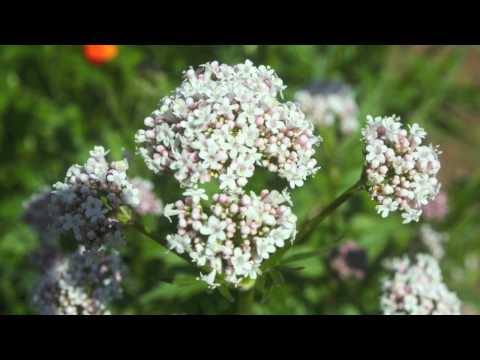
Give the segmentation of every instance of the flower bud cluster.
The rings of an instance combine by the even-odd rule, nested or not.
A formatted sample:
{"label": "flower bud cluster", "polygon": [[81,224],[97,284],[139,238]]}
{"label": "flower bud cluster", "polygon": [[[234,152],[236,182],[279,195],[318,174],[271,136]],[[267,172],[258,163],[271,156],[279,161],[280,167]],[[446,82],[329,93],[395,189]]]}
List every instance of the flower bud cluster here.
{"label": "flower bud cluster", "polygon": [[126,160],[108,163],[105,157],[107,153],[103,147],[96,146],[90,153],[90,157],[83,166],[73,165],[68,171],[64,182],[58,182],[53,186],[49,211],[50,215],[54,220],[53,227],[59,234],[72,233],[77,241],[88,249],[100,249],[106,246],[121,244],[123,240],[119,218],[120,213],[128,207],[135,207],[139,205],[139,191],[129,181],[126,174],[129,165]]}
{"label": "flower bud cluster", "polygon": [[93,256],[85,256],[82,252],[78,252],[66,257],[60,256],[55,259],[35,290],[33,301],[34,305],[42,315],[104,315],[109,314],[108,305],[121,295],[121,285],[124,270],[119,255],[115,252],[109,255],[98,253]]}
{"label": "flower bud cluster", "polygon": [[362,131],[362,135],[365,147],[366,160],[365,169],[368,182],[368,188],[371,196],[378,204],[376,208],[381,217],[387,217],[389,213],[397,211],[401,212],[405,224],[414,221],[418,221],[422,213],[422,207],[428,204],[438,193],[441,186],[436,176],[441,166],[438,157],[440,152],[431,145],[422,144],[427,132],[417,124],[411,125],[408,130],[403,128],[399,118],[394,116],[388,117],[373,117],[367,116],[368,123]]}
{"label": "flower bud cluster", "polygon": [[264,260],[269,258],[277,249],[283,247],[286,241],[295,237],[296,231],[296,218],[291,209],[291,203],[288,193],[283,192],[263,190],[259,196],[254,193],[247,194],[227,193],[214,194],[209,204],[209,199],[202,189],[189,189],[184,194],[185,198],[165,207],[165,216],[178,216],[177,234],[168,235],[167,240],[170,248],[181,254],[187,253],[195,264],[208,269],[208,275],[201,275],[201,279],[206,281],[212,289],[218,285],[215,281],[217,275],[222,275],[225,281],[237,285],[245,278],[255,279],[260,272],[260,266]]}
{"label": "flower bud cluster", "polygon": [[296,104],[288,102],[282,103],[278,97],[285,88],[283,82],[271,68],[263,66],[255,67],[248,59],[245,63],[232,66],[213,62],[202,65],[196,70],[191,68],[184,73],[184,81],[174,94],[163,99],[158,109],[144,120],[145,128],[138,131],[135,137],[138,151],[149,169],[156,173],[169,169],[184,187],[192,187],[218,178],[222,190],[232,192],[241,190],[252,176],[257,166],[263,167],[287,180],[291,187],[302,186],[306,178],[316,172],[318,168],[314,156],[314,146],[321,140],[313,134],[313,126]]}

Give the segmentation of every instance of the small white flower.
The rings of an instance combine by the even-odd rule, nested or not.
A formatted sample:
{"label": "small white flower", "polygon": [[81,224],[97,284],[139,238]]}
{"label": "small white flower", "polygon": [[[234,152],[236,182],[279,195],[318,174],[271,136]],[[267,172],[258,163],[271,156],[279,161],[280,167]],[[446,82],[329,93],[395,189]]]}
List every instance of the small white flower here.
{"label": "small white flower", "polygon": [[377,205],[377,210],[380,215],[384,218],[386,218],[390,212],[395,212],[398,208],[398,203],[390,198],[386,198],[381,205]]}
{"label": "small white flower", "polygon": [[216,273],[216,271],[211,271],[209,274],[205,275],[201,273],[199,278],[196,279],[206,282],[208,286],[212,290],[220,286],[220,284],[219,283],[215,283]]}
{"label": "small white flower", "polygon": [[170,222],[172,221],[171,218],[173,216],[178,216],[180,213],[180,211],[176,209],[174,204],[166,204],[164,210],[163,214]]}
{"label": "small white flower", "polygon": [[414,138],[417,143],[419,143],[426,137],[426,133],[425,130],[416,123],[414,123],[414,124],[410,126],[410,135]]}
{"label": "small white flower", "polygon": [[250,254],[242,251],[240,248],[235,248],[234,253],[231,260],[233,266],[235,270],[235,274],[238,276],[242,276],[250,272],[252,265],[250,261]]}
{"label": "small white flower", "polygon": [[216,242],[214,241],[221,240],[219,241],[225,240],[226,236],[224,231],[226,227],[225,223],[214,216],[210,216],[207,225],[202,227],[199,232],[203,235],[208,235],[208,239],[209,243],[212,242]]}
{"label": "small white flower", "polygon": [[204,189],[189,189],[182,194],[187,197],[191,197],[193,202],[195,203],[199,203],[202,200],[208,200],[208,196],[206,194]]}
{"label": "small white flower", "polygon": [[169,249],[172,250],[176,251],[177,253],[182,254],[189,251],[190,249],[190,238],[176,234],[174,235],[167,235],[166,239],[169,245]]}

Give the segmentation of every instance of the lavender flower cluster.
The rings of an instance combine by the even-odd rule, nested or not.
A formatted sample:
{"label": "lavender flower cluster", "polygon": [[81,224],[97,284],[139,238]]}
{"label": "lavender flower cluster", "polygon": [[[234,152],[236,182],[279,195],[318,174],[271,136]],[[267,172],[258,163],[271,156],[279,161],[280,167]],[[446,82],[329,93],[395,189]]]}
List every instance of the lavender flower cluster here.
{"label": "lavender flower cluster", "polygon": [[408,223],[412,221],[418,221],[422,213],[422,207],[435,198],[441,188],[436,176],[440,168],[440,163],[438,159],[439,151],[431,145],[426,146],[422,143],[427,133],[417,124],[411,125],[408,130],[404,129],[398,117],[375,117],[367,116],[368,123],[362,131],[362,135],[365,146],[366,158],[366,171],[370,195],[378,204],[376,208],[381,217],[387,217],[390,212],[398,211],[402,213],[403,222]]}
{"label": "lavender flower cluster", "polygon": [[118,217],[122,210],[128,207],[135,207],[139,205],[139,191],[128,180],[126,173],[129,164],[125,160],[108,163],[105,157],[108,153],[102,146],[97,146],[90,153],[90,157],[83,166],[74,165],[68,169],[64,182],[57,182],[53,187],[49,209],[50,215],[54,220],[53,227],[59,234],[72,233],[77,241],[88,250],[97,251],[109,246],[116,246],[123,243],[121,224]]}
{"label": "lavender flower cluster", "polygon": [[311,120],[316,127],[320,128],[333,126],[338,120],[340,131],[346,135],[356,132],[359,126],[358,115],[358,107],[350,87],[341,83],[333,82],[316,83],[299,91],[295,94],[295,101],[299,104],[301,109]]}
{"label": "lavender flower cluster", "polygon": [[[52,190],[46,190],[32,197],[25,205],[24,221],[40,234],[41,245],[35,256],[35,261],[44,274],[34,293],[34,304],[41,314],[109,314],[108,306],[112,300],[120,297],[124,268],[119,254],[114,248],[123,242],[121,215],[129,214],[130,209],[136,211],[140,214],[150,213],[157,214],[161,212],[162,205],[152,192],[152,184],[140,178],[130,181],[126,174],[129,165],[126,160],[109,163],[106,159],[108,152],[102,146],[97,146],[90,153],[90,157],[83,166],[75,165],[68,170],[65,180],[54,185]],[[64,253],[59,241],[62,236],[72,234],[78,245],[76,251],[72,254]]]}
{"label": "lavender flower cluster", "polygon": [[392,275],[383,281],[383,291],[381,299],[381,306],[385,315],[456,315],[460,314],[460,302],[456,295],[447,288],[443,281],[441,271],[437,261],[434,257],[424,254],[418,254],[412,261],[407,257],[392,259],[386,263],[387,269],[391,271]]}
{"label": "lavender flower cluster", "polygon": [[318,168],[314,156],[314,147],[320,139],[313,135],[313,126],[295,103],[282,103],[278,99],[285,87],[282,81],[271,68],[263,66],[255,67],[248,59],[245,63],[232,66],[213,62],[202,65],[196,70],[191,68],[185,72],[183,82],[173,95],[163,99],[159,107],[144,122],[146,128],[138,131],[135,137],[138,151],[149,169],[156,173],[169,169],[183,186],[192,187],[218,178],[221,190],[238,191],[245,186],[259,165],[287,180],[291,187],[302,186],[306,178],[316,172]]}
{"label": "lavender flower cluster", "polygon": [[108,307],[109,303],[120,296],[124,270],[119,255],[115,252],[109,255],[99,253],[94,256],[84,256],[80,251],[68,256],[57,256],[36,288],[33,300],[34,305],[42,315],[105,315],[110,314]]}
{"label": "lavender flower cluster", "polygon": [[221,274],[226,281],[237,285],[245,278],[256,279],[260,271],[260,266],[264,260],[269,258],[277,249],[283,247],[286,241],[295,237],[297,219],[290,207],[291,203],[288,193],[283,192],[263,190],[259,196],[252,192],[249,194],[223,193],[213,195],[211,204],[207,203],[208,197],[202,189],[191,189],[184,192],[185,198],[165,207],[165,216],[178,216],[178,222],[177,233],[166,237],[170,248],[181,254],[187,253],[195,264],[201,267],[208,266],[209,274],[201,274],[201,279],[207,282],[210,287],[215,288],[219,284],[215,282],[217,274]]}

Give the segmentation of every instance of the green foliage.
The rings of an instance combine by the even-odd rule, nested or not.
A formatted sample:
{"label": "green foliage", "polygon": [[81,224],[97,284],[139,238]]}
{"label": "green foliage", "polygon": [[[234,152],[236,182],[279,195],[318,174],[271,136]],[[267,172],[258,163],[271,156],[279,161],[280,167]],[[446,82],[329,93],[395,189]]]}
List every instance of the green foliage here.
{"label": "green foliage", "polygon": [[[166,175],[154,177],[135,154],[133,134],[161,98],[177,87],[184,69],[212,60],[229,63],[243,62],[247,57],[256,63],[270,64],[289,86],[284,96],[291,100],[294,91],[316,79],[344,80],[353,87],[359,104],[362,123],[366,114],[377,115],[395,113],[408,122],[418,122],[426,128],[432,142],[441,144],[446,156],[459,150],[467,163],[443,161],[444,186],[450,193],[450,213],[445,223],[435,225],[450,235],[446,257],[442,262],[447,281],[470,306],[480,306],[478,285],[480,268],[475,267],[475,257],[479,257],[478,221],[480,176],[470,169],[477,169],[480,137],[478,87],[465,73],[467,56],[479,56],[476,49],[465,47],[432,48],[426,50],[387,46],[122,46],[118,58],[102,66],[94,66],[84,59],[81,46],[1,46],[0,54],[0,313],[33,313],[29,298],[38,276],[30,257],[39,244],[35,234],[21,222],[23,202],[40,189],[62,179],[71,164],[84,162],[91,147],[100,144],[110,149],[114,158],[129,157],[131,174],[149,178],[155,182],[155,190],[165,203],[175,201],[181,192],[173,177]],[[379,281],[382,275],[381,262],[385,257],[412,251],[419,225],[402,225],[398,215],[383,220],[377,215],[367,194],[358,194],[322,223],[305,243],[294,246],[282,256],[275,258],[254,285],[249,311],[259,314],[343,314],[378,313]],[[190,313],[213,314],[236,313],[243,292],[223,286],[212,292],[196,279],[198,271],[144,236],[130,231],[123,256],[129,270],[125,284],[125,297],[114,305],[114,314],[181,314]],[[325,141],[318,149],[316,156],[323,168],[304,187],[292,193],[300,225],[313,210],[324,206],[359,179],[362,165],[362,151],[358,135],[340,138],[332,129],[321,129],[320,133]],[[368,250],[369,274],[363,281],[339,282],[326,267],[326,257],[332,248],[347,239],[353,239]],[[255,189],[285,187],[285,183],[267,173],[258,173],[249,186]],[[166,220],[150,217],[144,220],[149,231],[163,237],[174,229]],[[130,219],[130,214],[124,213],[125,222]]]}

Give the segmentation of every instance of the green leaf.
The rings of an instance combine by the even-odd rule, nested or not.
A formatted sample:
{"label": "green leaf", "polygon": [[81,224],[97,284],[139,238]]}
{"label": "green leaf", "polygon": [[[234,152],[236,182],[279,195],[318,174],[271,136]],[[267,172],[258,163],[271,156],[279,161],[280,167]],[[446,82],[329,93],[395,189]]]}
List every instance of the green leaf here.
{"label": "green leaf", "polygon": [[281,260],[281,264],[287,264],[307,259],[315,257],[318,257],[323,255],[322,251],[315,250],[313,251],[309,251],[293,255],[288,257],[282,261]]}

